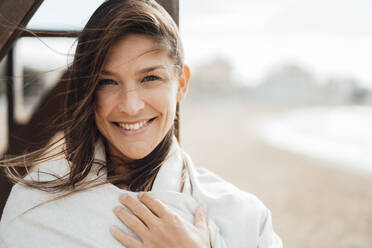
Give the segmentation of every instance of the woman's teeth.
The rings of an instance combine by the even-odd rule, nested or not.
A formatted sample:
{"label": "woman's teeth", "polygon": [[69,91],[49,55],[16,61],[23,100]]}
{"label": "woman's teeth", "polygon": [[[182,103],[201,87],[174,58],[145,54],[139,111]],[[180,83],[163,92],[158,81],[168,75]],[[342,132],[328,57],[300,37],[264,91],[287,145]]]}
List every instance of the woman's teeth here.
{"label": "woman's teeth", "polygon": [[137,130],[144,126],[148,121],[143,121],[141,122],[140,122],[133,124],[118,123],[119,126],[127,130]]}

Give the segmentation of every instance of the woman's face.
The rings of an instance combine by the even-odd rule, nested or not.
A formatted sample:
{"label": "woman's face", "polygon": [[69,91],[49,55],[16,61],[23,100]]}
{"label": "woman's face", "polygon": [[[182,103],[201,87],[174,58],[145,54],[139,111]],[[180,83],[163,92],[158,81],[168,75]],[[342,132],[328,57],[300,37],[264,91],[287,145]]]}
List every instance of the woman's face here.
{"label": "woman's face", "polygon": [[96,99],[95,120],[99,131],[108,140],[110,154],[127,159],[140,159],[149,154],[161,141],[172,126],[174,121],[177,101],[181,100],[186,93],[189,75],[188,67],[185,78],[178,77],[174,63],[165,50],[160,47],[157,42],[144,35],[129,35],[116,42],[109,50],[100,77],[96,92]]}

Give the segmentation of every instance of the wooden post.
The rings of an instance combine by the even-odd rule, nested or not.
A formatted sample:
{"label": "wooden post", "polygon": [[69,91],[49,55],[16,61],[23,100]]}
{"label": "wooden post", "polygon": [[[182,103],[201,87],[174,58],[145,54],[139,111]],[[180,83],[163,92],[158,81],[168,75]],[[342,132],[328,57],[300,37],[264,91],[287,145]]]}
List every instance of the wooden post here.
{"label": "wooden post", "polygon": [[16,125],[14,117],[14,89],[13,85],[14,67],[14,54],[13,49],[10,49],[8,53],[8,54],[6,62],[6,80],[7,99],[8,121],[8,128],[7,133],[8,131],[8,150],[12,143],[12,139],[11,135],[14,131],[16,127]]}
{"label": "wooden post", "polygon": [[[13,83],[12,79],[13,75],[13,54],[11,50],[14,43],[21,33],[23,26],[24,28],[44,0],[1,0],[0,3],[0,62],[8,53],[7,70],[6,68],[7,84],[8,117],[8,128],[9,132],[12,132],[15,127],[14,119],[13,98]],[[3,172],[0,170],[0,217],[1,217],[3,209],[11,188],[11,183],[3,176]],[[12,134],[8,133],[9,140]],[[12,143],[9,141],[8,145]]]}
{"label": "wooden post", "polygon": [[13,44],[19,36],[23,30],[22,29],[27,25],[29,21],[44,0],[1,0],[0,3],[0,62],[9,51]]}
{"label": "wooden post", "polygon": [[[13,80],[13,49],[10,50],[6,59],[6,77],[7,81],[6,82],[7,94],[8,116],[8,149],[11,143],[11,135],[10,135],[13,131],[15,127],[14,119],[14,115]],[[1,215],[7,199],[9,195],[12,185],[8,180],[4,173],[2,169],[0,172],[0,214]]]}

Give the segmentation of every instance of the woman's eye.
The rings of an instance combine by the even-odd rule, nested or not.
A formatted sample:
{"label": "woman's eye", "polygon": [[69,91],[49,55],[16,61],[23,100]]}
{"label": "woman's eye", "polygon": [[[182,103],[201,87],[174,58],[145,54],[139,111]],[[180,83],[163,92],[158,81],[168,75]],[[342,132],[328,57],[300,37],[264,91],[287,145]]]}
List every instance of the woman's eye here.
{"label": "woman's eye", "polygon": [[99,86],[110,85],[114,85],[117,83],[113,80],[109,79],[102,79],[104,80],[100,80],[98,83]]}
{"label": "woman's eye", "polygon": [[161,79],[157,76],[153,75],[148,75],[150,76],[145,76],[142,80],[142,82],[155,81]]}

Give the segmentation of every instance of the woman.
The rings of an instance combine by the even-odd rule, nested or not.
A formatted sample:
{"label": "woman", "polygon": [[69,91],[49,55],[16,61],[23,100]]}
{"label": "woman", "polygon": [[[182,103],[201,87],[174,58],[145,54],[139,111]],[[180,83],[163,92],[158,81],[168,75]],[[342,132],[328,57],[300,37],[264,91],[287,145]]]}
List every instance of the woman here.
{"label": "woman", "polygon": [[[2,161],[8,169],[10,177],[17,183],[13,188],[4,211],[0,227],[1,239],[5,247],[205,247],[282,247],[281,241],[272,229],[270,212],[256,197],[240,190],[206,170],[195,168],[190,158],[179,146],[173,135],[177,104],[185,97],[191,72],[183,62],[183,50],[176,26],[169,15],[154,0],[107,0],[96,10],[79,37],[75,57],[69,71],[65,112],[61,121],[65,136],[60,141],[39,151],[22,157]],[[31,171],[24,179],[13,170],[17,166],[31,167]],[[61,142],[64,151],[50,155],[50,150],[56,149]]]}

